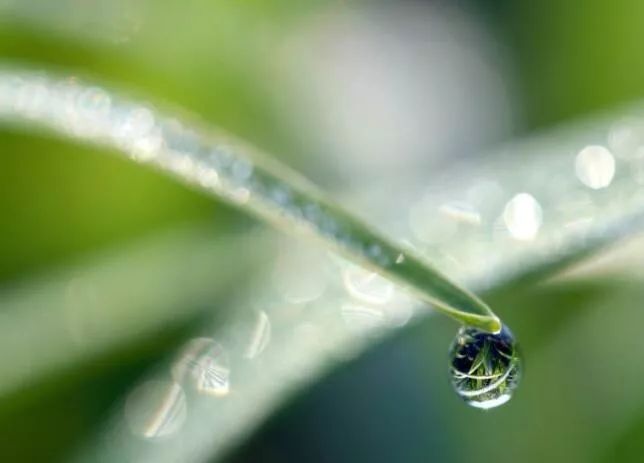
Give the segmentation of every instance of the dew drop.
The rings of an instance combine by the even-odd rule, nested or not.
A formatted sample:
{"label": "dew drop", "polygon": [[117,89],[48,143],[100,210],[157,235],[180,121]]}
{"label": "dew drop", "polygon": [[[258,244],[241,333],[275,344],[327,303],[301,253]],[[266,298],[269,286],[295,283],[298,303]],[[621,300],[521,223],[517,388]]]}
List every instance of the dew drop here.
{"label": "dew drop", "polygon": [[519,193],[510,200],[506,205],[503,214],[503,219],[510,235],[514,239],[520,241],[533,241],[537,236],[542,223],[542,209],[539,203],[533,196],[528,193]]}
{"label": "dew drop", "polygon": [[452,384],[457,394],[473,407],[484,409],[491,409],[506,403],[511,397],[520,380],[521,372],[521,362],[514,337],[508,328],[504,326],[499,333],[494,334],[476,329],[465,325],[458,332],[450,348],[450,360],[449,367]]}
{"label": "dew drop", "polygon": [[228,395],[230,388],[230,367],[227,353],[219,343],[209,338],[194,338],[186,344],[171,368],[171,373],[174,380],[179,383],[186,383],[190,385],[200,394],[222,397]]}
{"label": "dew drop", "polygon": [[575,171],[578,178],[583,184],[592,189],[596,190],[608,187],[611,183],[615,174],[615,160],[613,155],[607,148],[597,145],[591,145],[582,149],[577,155],[575,162]]}
{"label": "dew drop", "polygon": [[376,273],[364,269],[356,266],[348,266],[343,273],[343,279],[344,285],[348,293],[355,299],[360,302],[369,304],[382,305],[388,303],[394,294],[394,287],[392,283]]}

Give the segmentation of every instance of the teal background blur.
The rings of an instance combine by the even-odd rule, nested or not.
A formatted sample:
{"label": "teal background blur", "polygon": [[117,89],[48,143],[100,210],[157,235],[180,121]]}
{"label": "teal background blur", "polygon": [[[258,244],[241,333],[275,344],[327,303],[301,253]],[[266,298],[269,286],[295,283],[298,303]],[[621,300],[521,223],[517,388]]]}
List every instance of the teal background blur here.
{"label": "teal background blur", "polygon": [[[626,277],[593,276],[545,285],[514,287],[488,297],[520,338],[527,359],[526,378],[515,399],[506,407],[486,413],[468,409],[452,395],[446,380],[446,348],[455,330],[451,321],[434,318],[431,323],[414,326],[306,392],[266,424],[262,431],[231,456],[231,461],[380,462],[465,461],[641,461],[644,444],[644,399],[638,404],[635,384],[644,377],[638,356],[638,303],[643,297],[637,274]],[[0,2],[0,57],[4,60],[69,71],[117,84],[130,92],[179,106],[256,144],[325,185],[337,184],[332,163],[307,153],[315,152],[311,140],[296,130],[286,112],[294,104],[281,59],[285,36],[296,37],[316,18],[349,10],[359,17],[363,3],[337,1],[245,1],[135,2]],[[259,226],[256,222],[166,178],[106,153],[42,136],[0,131],[0,285],[5,288],[51,272],[93,253],[142,239],[159,231],[196,223],[209,222],[214,237]],[[515,118],[505,136],[517,136],[644,96],[644,3],[633,0],[570,2],[551,1],[473,1],[427,3],[438,16],[445,9],[461,11],[503,51],[504,85],[510,86]],[[4,461],[60,461],[97,430],[113,404],[134,380],[175,348],[200,323],[196,317],[170,330],[127,345],[88,365],[47,378],[0,399],[0,458]],[[617,314],[608,331],[597,313],[608,303]],[[395,8],[406,9],[411,2],[397,2]],[[503,139],[482,142],[481,150]]]}

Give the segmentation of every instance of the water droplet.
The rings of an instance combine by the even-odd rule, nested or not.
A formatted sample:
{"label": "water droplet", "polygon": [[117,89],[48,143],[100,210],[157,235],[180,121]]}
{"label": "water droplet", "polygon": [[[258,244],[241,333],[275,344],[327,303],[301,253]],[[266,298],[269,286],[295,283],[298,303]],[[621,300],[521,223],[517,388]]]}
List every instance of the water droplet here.
{"label": "water droplet", "polygon": [[232,165],[230,174],[233,182],[239,185],[243,184],[252,176],[253,172],[253,166],[248,160],[244,159],[236,159]]}
{"label": "water droplet", "polygon": [[613,155],[607,148],[597,145],[591,145],[582,149],[577,155],[575,162],[575,169],[578,179],[585,185],[592,189],[600,189],[608,187],[611,183],[615,174],[615,160]]}
{"label": "water droplet", "polygon": [[540,205],[536,199],[531,195],[527,193],[520,193],[515,196],[506,204],[503,215],[503,219],[510,235],[515,239],[521,241],[530,241],[536,238],[542,223],[542,210]]}
{"label": "water droplet", "polygon": [[196,338],[189,341],[173,365],[171,371],[173,378],[180,383],[187,382],[193,386],[198,393],[222,397],[229,393],[230,385],[230,369],[228,355],[221,345],[209,338]]}
{"label": "water droplet", "polygon": [[388,303],[394,294],[394,285],[388,280],[375,273],[357,266],[350,265],[343,271],[343,279],[344,285],[347,291],[352,297],[358,301],[369,304],[382,305]]}
{"label": "water droplet", "polygon": [[248,202],[250,198],[250,191],[246,188],[240,187],[224,192],[232,201],[240,204],[244,204]]}
{"label": "water droplet", "polygon": [[496,334],[482,331],[472,327],[464,326],[459,331],[450,348],[450,372],[452,384],[456,392],[471,406],[483,409],[489,409],[502,405],[510,399],[519,382],[521,374],[521,363],[516,342],[510,330],[504,326],[500,332]]}
{"label": "water droplet", "polygon": [[137,107],[129,109],[126,113],[119,115],[120,119],[111,130],[111,137],[115,140],[117,144],[128,150],[136,160],[143,161],[147,161],[153,159],[157,152],[162,146],[164,141],[152,111],[145,107]]}
{"label": "water droplet", "polygon": [[111,109],[111,98],[105,90],[95,87],[90,87],[80,92],[76,102],[78,109],[79,115],[88,119],[93,122],[105,119]]}

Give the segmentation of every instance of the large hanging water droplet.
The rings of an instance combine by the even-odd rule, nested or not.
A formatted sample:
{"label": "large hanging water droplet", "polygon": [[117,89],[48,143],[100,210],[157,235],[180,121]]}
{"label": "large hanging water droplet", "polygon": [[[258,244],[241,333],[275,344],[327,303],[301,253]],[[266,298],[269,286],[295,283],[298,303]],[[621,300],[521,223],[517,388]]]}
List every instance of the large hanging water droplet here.
{"label": "large hanging water droplet", "polygon": [[496,407],[503,404],[509,400],[520,379],[521,373],[521,363],[516,342],[510,330],[505,325],[499,333],[494,334],[471,327],[465,326],[459,330],[450,348],[450,372],[452,384],[456,392],[470,405],[477,408],[488,409]]}

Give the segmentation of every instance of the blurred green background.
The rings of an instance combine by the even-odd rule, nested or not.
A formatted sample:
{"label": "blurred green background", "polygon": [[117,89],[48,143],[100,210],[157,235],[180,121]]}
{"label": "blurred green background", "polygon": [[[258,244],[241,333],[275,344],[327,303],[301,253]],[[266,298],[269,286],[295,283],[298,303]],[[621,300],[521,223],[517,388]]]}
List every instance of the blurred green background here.
{"label": "blurred green background", "polygon": [[[405,21],[412,16],[416,28],[439,28],[437,62],[461,75],[468,59],[485,61],[481,87],[503,98],[501,110],[488,100],[475,110],[506,122],[461,146],[448,139],[435,150],[446,149],[447,157],[427,155],[427,165],[451,162],[451,157],[468,156],[511,137],[644,96],[644,3],[633,0],[570,2],[489,1],[427,2],[272,1],[50,2],[0,0],[0,59],[41,68],[60,69],[114,83],[132,93],[181,107],[277,155],[323,185],[350,188],[345,169],[315,132],[322,119],[324,91],[347,91],[334,85],[356,72],[374,72],[371,66],[340,72],[327,40],[371,23],[383,28],[382,38],[405,29]],[[641,461],[644,443],[644,402],[638,386],[644,374],[640,359],[639,304],[643,296],[636,265],[607,274],[584,274],[545,284],[517,286],[487,297],[520,338],[528,366],[522,387],[509,405],[487,413],[468,409],[453,396],[446,381],[445,351],[455,329],[451,322],[437,318],[409,329],[307,391],[265,425],[260,433],[230,456],[231,462],[458,461]],[[42,136],[0,130],[0,284],[7,289],[49,275],[88,256],[192,224],[207,224],[214,239],[258,227],[258,223],[169,179],[104,152]],[[0,458],[4,461],[61,461],[98,429],[112,406],[132,382],[167,355],[200,324],[197,312],[179,323],[128,342],[94,360],[43,377],[0,397]],[[403,34],[393,48],[418,50],[414,40],[426,40],[421,35]],[[450,40],[452,28],[459,31],[454,61],[440,39]],[[369,28],[357,41],[369,53],[369,41],[382,39]],[[614,314],[609,327],[600,309],[610,306]],[[224,302],[233,289],[217,295]],[[318,95],[309,101],[302,92]],[[304,85],[293,89],[294,78]],[[321,46],[310,54],[307,46]],[[332,122],[324,130],[338,129]]]}

